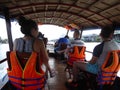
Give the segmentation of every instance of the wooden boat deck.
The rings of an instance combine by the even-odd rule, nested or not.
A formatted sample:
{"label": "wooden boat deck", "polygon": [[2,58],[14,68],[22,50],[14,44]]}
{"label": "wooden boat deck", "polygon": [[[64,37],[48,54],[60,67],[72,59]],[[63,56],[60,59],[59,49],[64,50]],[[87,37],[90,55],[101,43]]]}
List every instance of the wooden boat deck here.
{"label": "wooden boat deck", "polygon": [[49,77],[47,81],[47,82],[45,90],[69,90],[65,87],[65,83],[67,79],[67,74],[64,70],[66,66],[67,65],[63,63],[59,60],[55,59],[51,57],[50,56],[50,61],[49,62],[51,67],[55,69],[56,73],[56,76],[52,78]]}

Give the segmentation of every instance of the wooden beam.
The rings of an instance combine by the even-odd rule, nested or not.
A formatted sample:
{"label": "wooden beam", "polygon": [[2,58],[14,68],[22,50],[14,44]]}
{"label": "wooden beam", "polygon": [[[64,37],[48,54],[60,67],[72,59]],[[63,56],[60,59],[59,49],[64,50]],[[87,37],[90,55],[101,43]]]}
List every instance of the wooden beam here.
{"label": "wooden beam", "polygon": [[[75,8],[84,10],[99,16],[107,20],[111,23],[113,22],[108,18],[107,18],[100,14],[88,9],[75,5],[75,1],[74,4],[70,5],[72,4],[59,3],[36,3],[32,4],[34,3],[30,4],[24,5],[12,7],[10,7],[10,10],[14,10],[15,9],[28,7],[35,6],[40,6],[38,5],[42,6],[40,5],[46,5],[44,6],[49,5],[54,5],[65,6],[74,7]],[[95,1],[94,3],[101,2],[99,1]],[[94,5],[93,3],[92,5]],[[78,0],[78,1],[79,1],[80,0]],[[76,3],[77,3],[77,2],[76,1]]]}

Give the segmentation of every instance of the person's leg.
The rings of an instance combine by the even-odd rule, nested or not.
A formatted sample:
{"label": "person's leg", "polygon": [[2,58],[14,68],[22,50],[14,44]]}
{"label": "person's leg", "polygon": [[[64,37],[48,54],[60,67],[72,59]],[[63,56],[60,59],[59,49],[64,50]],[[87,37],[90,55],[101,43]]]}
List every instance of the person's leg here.
{"label": "person's leg", "polygon": [[86,63],[84,62],[74,62],[73,65],[73,73],[72,71],[73,75],[73,79],[69,79],[68,82],[68,86],[71,87],[78,87],[79,86],[78,79],[77,81],[78,77],[79,71],[82,70],[86,71]]}
{"label": "person's leg", "polygon": [[77,81],[77,77],[78,77],[79,70],[86,71],[86,67],[87,63],[83,62],[74,62],[73,65],[73,81]]}
{"label": "person's leg", "polygon": [[58,55],[57,51],[59,50],[59,47],[56,47],[54,50],[55,55],[55,59],[57,59]]}
{"label": "person's leg", "polygon": [[62,54],[61,52],[61,60],[64,60],[65,59],[64,55],[64,51]]}
{"label": "person's leg", "polygon": [[90,73],[97,74],[98,70],[97,64],[92,64],[85,62],[74,62],[73,65],[73,80],[69,80],[68,82],[69,84],[68,85],[73,87],[77,87],[79,85],[78,82],[79,82],[78,79],[78,75],[80,71],[81,69],[81,71],[85,71]]}

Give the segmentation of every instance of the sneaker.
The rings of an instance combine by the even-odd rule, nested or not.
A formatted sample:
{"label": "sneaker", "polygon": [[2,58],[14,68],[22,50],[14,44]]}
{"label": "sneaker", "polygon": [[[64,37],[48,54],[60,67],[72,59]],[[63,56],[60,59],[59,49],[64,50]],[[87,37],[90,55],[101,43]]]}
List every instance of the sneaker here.
{"label": "sneaker", "polygon": [[78,82],[77,82],[71,81],[73,82],[68,83],[70,82],[66,82],[66,86],[70,88],[77,88],[78,86]]}

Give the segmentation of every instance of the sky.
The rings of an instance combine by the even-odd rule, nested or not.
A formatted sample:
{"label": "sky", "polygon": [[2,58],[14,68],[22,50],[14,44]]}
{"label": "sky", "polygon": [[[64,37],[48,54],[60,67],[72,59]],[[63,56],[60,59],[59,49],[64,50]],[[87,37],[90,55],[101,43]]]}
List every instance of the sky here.
{"label": "sky", "polygon": [[[61,37],[64,37],[66,35],[67,31],[65,28],[54,25],[39,25],[39,31],[43,33],[45,37],[48,37],[48,40],[57,39]],[[11,22],[11,29],[13,41],[15,38],[23,37],[24,35],[21,33],[19,24],[16,22]],[[0,37],[3,39],[7,39],[6,25],[5,20],[0,18]],[[84,30],[83,35],[95,34],[99,34],[100,30],[92,30],[90,31],[85,31]],[[69,31],[69,37],[72,37],[73,35],[73,31]]]}
{"label": "sky", "polygon": [[[49,37],[49,41],[50,40],[54,39],[58,37],[59,38],[60,37],[64,37],[66,35],[67,31],[65,28],[53,25],[39,25],[39,31],[43,33],[45,37]],[[19,24],[16,22],[11,22],[11,29],[13,41],[16,37],[17,38],[24,36],[22,33],[21,33]],[[0,32],[0,36],[2,39],[6,39],[7,37],[7,33],[5,20],[0,18],[0,29],[1,27]]]}

